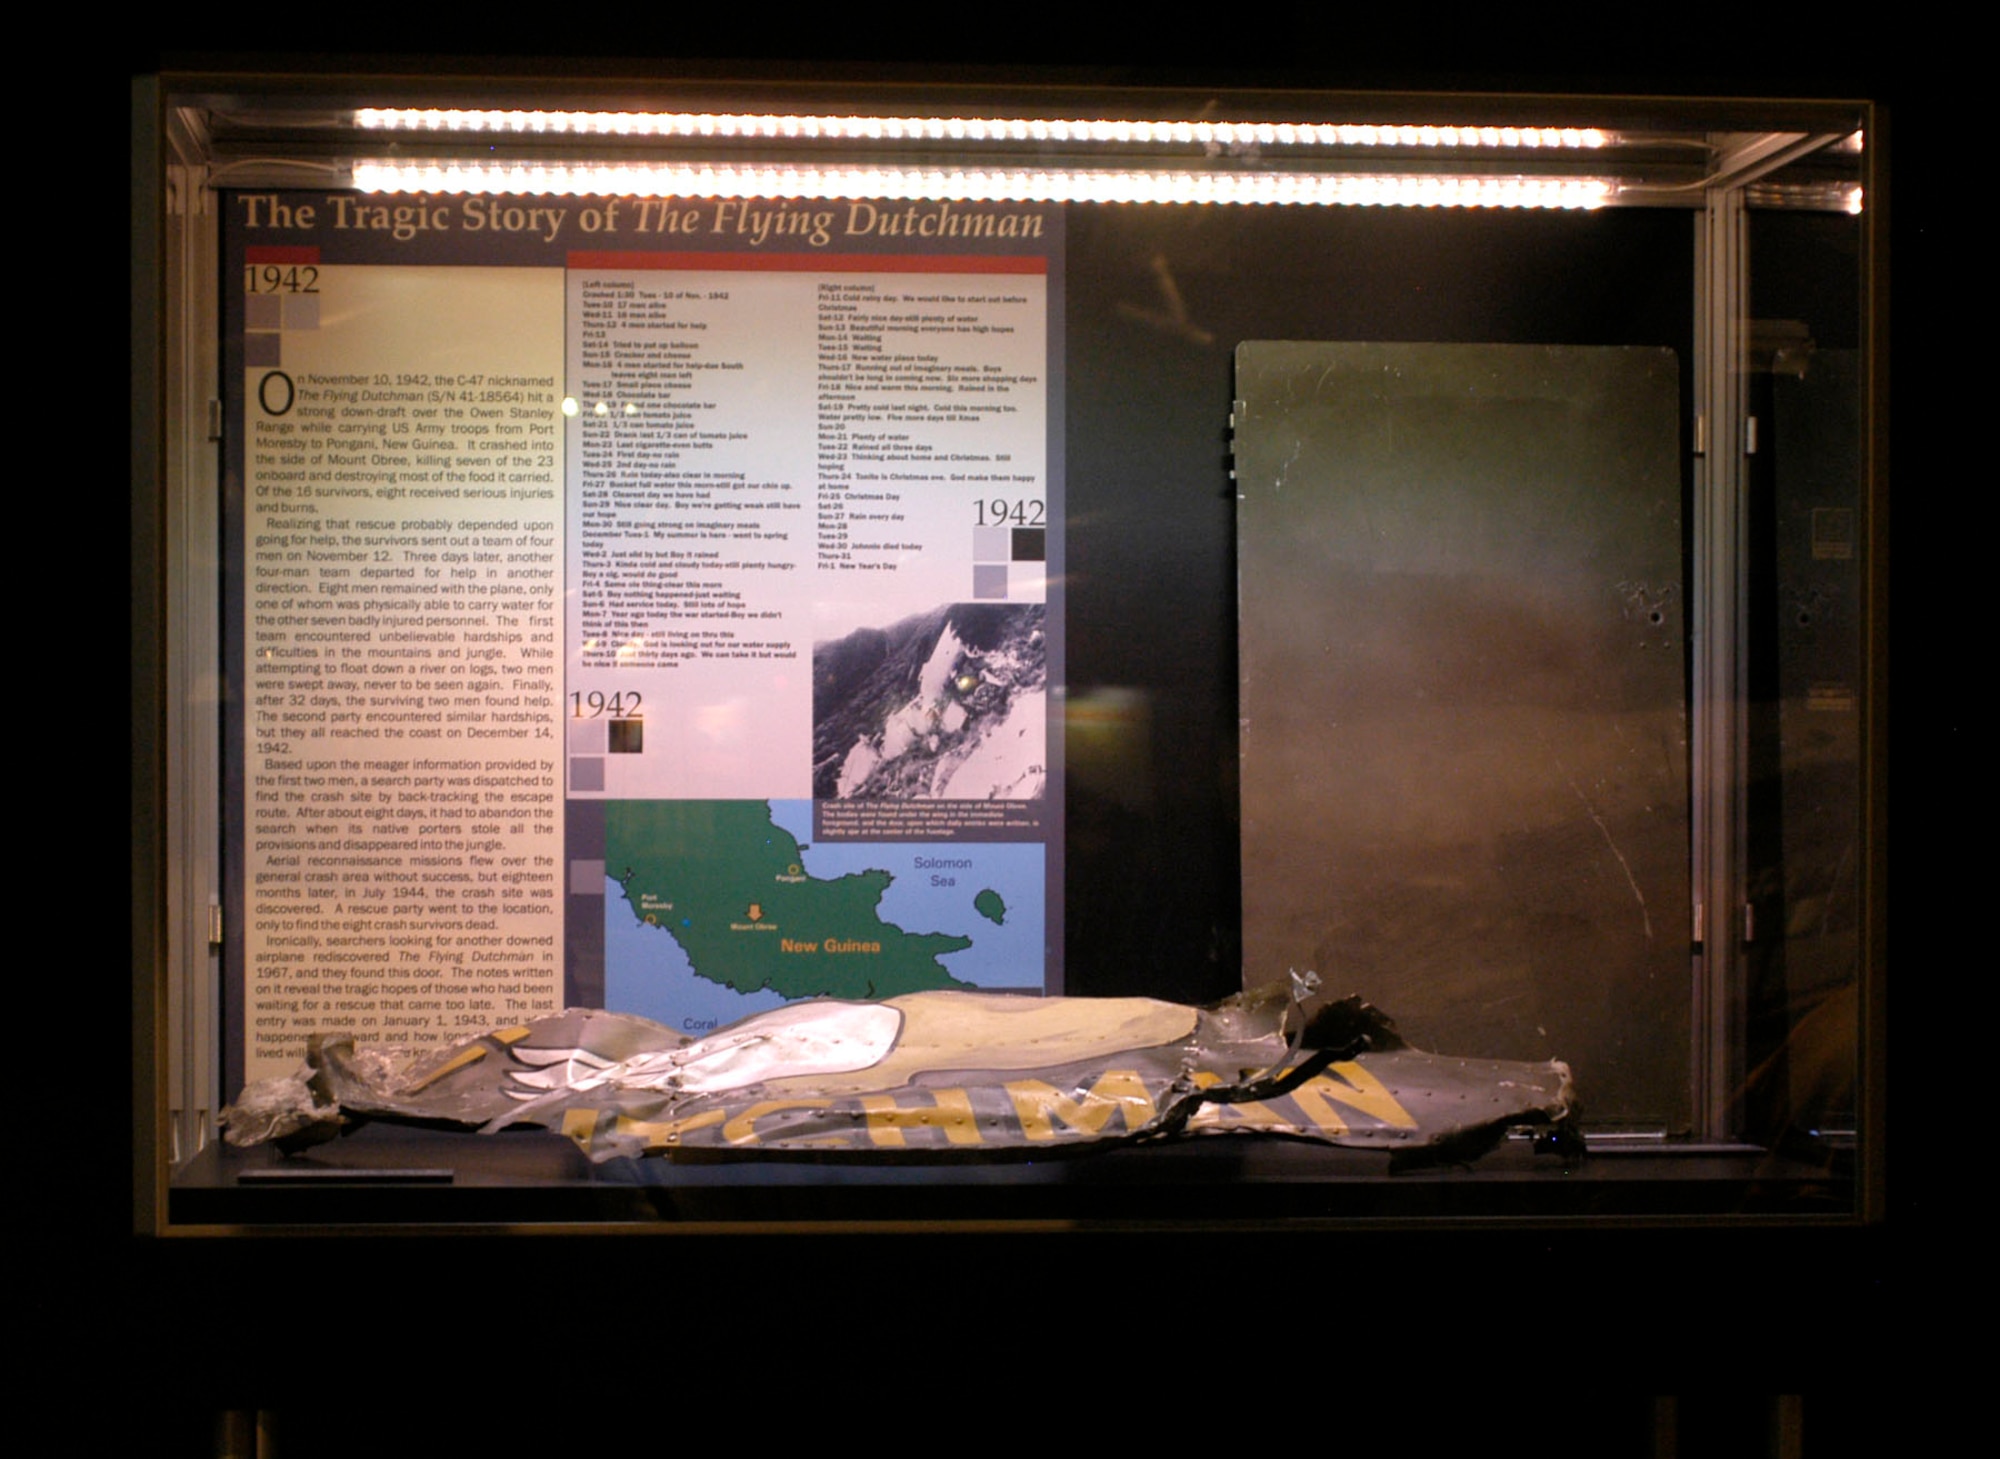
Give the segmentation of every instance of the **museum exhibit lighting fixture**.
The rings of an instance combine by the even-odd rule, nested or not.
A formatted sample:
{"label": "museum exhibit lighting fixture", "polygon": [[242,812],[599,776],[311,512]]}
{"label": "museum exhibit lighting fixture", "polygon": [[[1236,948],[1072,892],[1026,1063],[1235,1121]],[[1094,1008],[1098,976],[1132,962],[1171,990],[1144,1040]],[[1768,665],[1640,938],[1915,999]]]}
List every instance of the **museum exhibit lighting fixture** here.
{"label": "museum exhibit lighting fixture", "polygon": [[534,196],[607,196],[1068,203],[1271,204],[1590,209],[1612,202],[1618,186],[1609,178],[1401,173],[1235,172],[1103,168],[1046,169],[661,163],[561,164],[362,161],[353,165],[353,186],[365,192]]}
{"label": "museum exhibit lighting fixture", "polygon": [[355,112],[355,123],[365,130],[709,139],[985,142],[1078,142],[1096,145],[1190,145],[1232,147],[1367,147],[1593,150],[1613,142],[1615,135],[1598,128],[1385,123],[1357,124],[1155,119],[1079,119],[786,115],[779,114],[369,108]]}
{"label": "museum exhibit lighting fixture", "polygon": [[[1126,118],[926,116],[404,108],[368,108],[351,114],[356,129],[415,150],[456,138],[535,143],[680,144],[707,156],[632,159],[387,157],[353,164],[353,183],[363,191],[953,202],[1264,204],[1594,209],[1614,201],[1619,185],[1610,177],[1577,175],[1577,159],[1620,143],[1618,134],[1595,127]],[[1522,168],[1528,152],[1576,159],[1546,174]],[[1460,172],[1413,170],[1445,156],[1468,159]],[[949,162],[934,155],[936,147],[953,149]]]}

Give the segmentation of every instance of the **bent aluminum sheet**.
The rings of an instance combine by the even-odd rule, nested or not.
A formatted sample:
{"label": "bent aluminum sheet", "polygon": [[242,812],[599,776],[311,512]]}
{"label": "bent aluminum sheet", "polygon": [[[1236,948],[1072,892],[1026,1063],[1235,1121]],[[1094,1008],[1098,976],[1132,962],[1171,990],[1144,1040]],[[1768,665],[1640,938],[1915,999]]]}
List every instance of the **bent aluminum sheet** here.
{"label": "bent aluminum sheet", "polygon": [[[992,1155],[1209,1133],[1261,1132],[1459,1158],[1480,1152],[1516,1124],[1569,1128],[1574,1106],[1567,1066],[1442,1057],[1404,1048],[1388,1019],[1355,998],[1323,1007],[1310,1017],[1276,990],[1258,990],[1205,1009],[1141,998],[1041,998],[930,991],[867,1004],[827,999],[789,1005],[695,1040],[637,1016],[581,1009],[493,1033],[443,1052],[356,1045],[350,1037],[314,1040],[309,1095],[324,1137],[338,1112],[498,1129],[525,1123],[561,1130],[597,1160],[677,1151],[850,1152],[922,1158]],[[310,1142],[256,1125],[252,1090],[228,1118],[232,1142]]]}

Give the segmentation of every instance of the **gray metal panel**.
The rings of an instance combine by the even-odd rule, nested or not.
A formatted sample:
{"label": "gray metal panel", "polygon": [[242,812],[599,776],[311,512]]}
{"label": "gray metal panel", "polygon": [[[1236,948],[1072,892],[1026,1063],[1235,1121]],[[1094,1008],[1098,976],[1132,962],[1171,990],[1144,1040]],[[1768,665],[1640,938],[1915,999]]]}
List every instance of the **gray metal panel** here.
{"label": "gray metal panel", "polygon": [[1686,1127],[1689,1120],[1690,944],[1682,542],[1676,359],[1659,349],[1246,342],[1236,351],[1245,982],[1255,986],[1304,967],[1392,1012],[1414,1044],[1473,1055],[1570,1061],[1588,1119]]}

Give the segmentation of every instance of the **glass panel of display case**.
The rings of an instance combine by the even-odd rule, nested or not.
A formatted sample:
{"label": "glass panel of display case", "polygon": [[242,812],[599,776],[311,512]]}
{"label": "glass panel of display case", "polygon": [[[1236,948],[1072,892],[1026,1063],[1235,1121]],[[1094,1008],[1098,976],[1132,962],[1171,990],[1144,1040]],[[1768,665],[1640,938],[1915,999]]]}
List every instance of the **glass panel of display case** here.
{"label": "glass panel of display case", "polygon": [[1681,1132],[1688,1128],[1688,843],[1683,572],[1676,360],[1669,351],[1515,346],[1249,343],[1238,348],[1235,434],[1241,619],[1245,981],[1254,985],[1306,966],[1385,1007],[1420,1046],[1569,1060],[1593,1119]]}
{"label": "glass panel of display case", "polygon": [[[135,894],[142,1226],[550,1219],[755,1224],[803,1208],[848,1219],[1338,1220],[1352,1216],[1856,1210],[1845,1152],[1870,1121],[1883,854],[1862,788],[1879,756],[1879,361],[1868,325],[1873,242],[1852,105],[1473,100],[1461,126],[1421,98],[983,94],[857,86],[778,94],[520,83],[491,111],[478,86],[226,74],[142,85],[136,319],[154,347],[135,364]],[[828,1114],[747,1095],[703,1132],[789,1130],[755,1166],[628,1153],[563,1005],[648,1017],[644,1057],[723,1062],[791,1001],[1067,995],[1240,1033],[1232,997],[1277,983],[1306,1002],[1217,1064],[1151,1041],[1142,1100],[1113,1112],[1126,1063],[943,1068],[857,1089],[839,1175],[806,1155]],[[401,1095],[311,1150],[226,1149],[213,1117],[249,1080],[290,1073],[316,1036],[323,1051],[397,1043],[530,1089],[551,1049],[580,1099],[534,1131],[391,1129]],[[1491,1119],[1396,1121],[1440,1092],[1364,1083],[1392,1043],[1312,1049],[1313,1013],[1357,994],[1422,1051],[1537,1072]],[[1071,1162],[992,1163],[953,1137],[955,1090],[1032,1142],[1043,1120],[1101,1151]]]}

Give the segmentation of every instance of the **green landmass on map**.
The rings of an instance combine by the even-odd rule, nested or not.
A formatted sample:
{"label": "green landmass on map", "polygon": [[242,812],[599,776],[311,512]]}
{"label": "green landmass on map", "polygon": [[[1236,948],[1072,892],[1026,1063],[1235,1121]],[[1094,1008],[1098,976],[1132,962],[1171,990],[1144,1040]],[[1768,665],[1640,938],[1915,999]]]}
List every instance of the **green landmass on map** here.
{"label": "green landmass on map", "polygon": [[981,890],[974,898],[974,909],[996,925],[1004,925],[1006,910],[1004,900],[997,891],[989,888]]}
{"label": "green landmass on map", "polygon": [[796,838],[775,823],[764,801],[608,801],[606,810],[606,866],[637,918],[667,930],[683,948],[696,975],[747,993],[766,987],[787,998],[820,996],[875,1000],[914,991],[968,986],[950,976],[936,959],[972,946],[971,938],[945,934],[910,933],[881,919],[878,903],[894,879],[888,871],[870,870],[827,880],[805,875]]}

